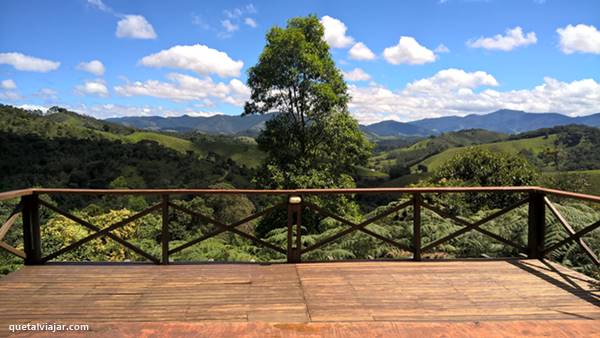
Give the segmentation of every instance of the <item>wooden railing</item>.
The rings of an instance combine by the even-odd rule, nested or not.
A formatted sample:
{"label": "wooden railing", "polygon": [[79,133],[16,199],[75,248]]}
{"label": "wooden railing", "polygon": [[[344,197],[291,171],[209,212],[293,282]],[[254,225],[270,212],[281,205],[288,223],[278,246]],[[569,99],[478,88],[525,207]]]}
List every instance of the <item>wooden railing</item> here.
{"label": "wooden railing", "polygon": [[[600,202],[600,196],[589,195],[536,187],[430,187],[422,188],[327,189],[275,190],[225,190],[203,189],[27,189],[0,193],[0,201],[20,198],[20,202],[0,229],[0,248],[24,259],[26,265],[44,264],[101,236],[106,236],[150,261],[159,264],[168,264],[172,255],[194,245],[225,232],[230,232],[245,238],[260,246],[285,255],[288,262],[301,262],[303,255],[337,240],[351,233],[359,231],[400,249],[411,252],[414,260],[421,260],[423,252],[427,252],[469,231],[476,231],[515,249],[531,258],[542,258],[567,243],[576,242],[595,265],[600,267],[598,257],[584,241],[583,236],[600,227],[600,220],[577,231],[571,226],[547,196],[575,199],[595,203]],[[139,195],[160,197],[160,202],[128,218],[104,227],[92,224],[40,198],[41,195]],[[219,195],[276,195],[284,197],[283,201],[240,220],[227,224],[177,204],[170,197],[178,195],[194,196]],[[424,200],[424,194],[482,193],[520,193],[523,199],[476,222],[470,222]],[[411,196],[409,200],[394,206],[374,216],[357,223],[348,220],[311,202],[309,196],[322,195],[349,195],[353,194],[398,194]],[[90,235],[51,253],[42,253],[39,212],[42,206],[69,219],[92,231]],[[158,210],[162,213],[161,257],[156,257],[118,236],[113,231]],[[238,229],[242,225],[263,217],[278,208],[287,207],[287,247],[283,248]],[[523,205],[528,205],[528,237],[526,247],[483,228],[483,225]],[[177,247],[170,248],[169,216],[171,211],[182,212],[214,225],[215,229]],[[366,227],[385,217],[412,206],[413,236],[411,245],[406,245],[370,230]],[[347,225],[346,229],[308,246],[302,244],[302,213],[309,210]],[[426,209],[461,226],[460,230],[428,243],[422,243],[422,209]],[[545,244],[546,218],[547,207],[567,232],[567,237],[548,247]],[[20,214],[22,215],[24,252],[2,241],[5,236]]]}

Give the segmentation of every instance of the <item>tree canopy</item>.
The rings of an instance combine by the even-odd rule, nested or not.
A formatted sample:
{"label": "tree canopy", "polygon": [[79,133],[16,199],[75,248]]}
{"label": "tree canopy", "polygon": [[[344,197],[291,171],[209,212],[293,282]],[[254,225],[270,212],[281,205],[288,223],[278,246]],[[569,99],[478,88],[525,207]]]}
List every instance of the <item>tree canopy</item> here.
{"label": "tree canopy", "polygon": [[266,123],[266,127],[258,138],[259,147],[267,153],[264,173],[267,178],[263,184],[283,188],[346,186],[354,184],[349,177],[355,165],[366,163],[372,147],[360,131],[357,123],[349,114],[347,108],[349,97],[346,85],[330,54],[328,45],[323,39],[324,29],[315,15],[290,19],[286,28],[274,27],[267,33],[266,44],[257,64],[249,69],[248,84],[251,89],[251,98],[245,105],[244,114],[261,114],[274,111],[278,115]]}

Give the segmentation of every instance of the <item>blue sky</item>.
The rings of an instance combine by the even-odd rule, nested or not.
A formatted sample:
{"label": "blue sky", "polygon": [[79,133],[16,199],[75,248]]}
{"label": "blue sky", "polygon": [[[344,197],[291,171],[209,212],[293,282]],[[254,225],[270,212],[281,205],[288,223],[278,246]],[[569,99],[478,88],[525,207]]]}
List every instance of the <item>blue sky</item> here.
{"label": "blue sky", "polygon": [[600,112],[600,1],[519,0],[373,1],[299,1],[224,1],[214,2],[180,1],[175,2],[95,0],[37,1],[21,0],[0,2],[0,102],[20,106],[62,106],[97,117],[136,115],[183,115],[239,114],[250,90],[245,85],[247,69],[255,63],[264,45],[264,35],[273,25],[283,26],[290,17],[316,14],[325,26],[326,37],[337,65],[345,74],[352,98],[349,109],[360,122],[369,123],[387,119],[406,121],[427,117],[489,112],[503,107],[538,112],[552,111],[572,115],[583,115]]}

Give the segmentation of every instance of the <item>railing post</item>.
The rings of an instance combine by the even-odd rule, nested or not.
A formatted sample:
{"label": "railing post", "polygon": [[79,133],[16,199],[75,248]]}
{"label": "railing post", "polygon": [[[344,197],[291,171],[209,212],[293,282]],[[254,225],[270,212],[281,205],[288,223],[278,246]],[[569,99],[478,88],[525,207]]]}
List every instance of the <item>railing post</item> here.
{"label": "railing post", "polygon": [[544,254],[543,253],[545,245],[545,205],[543,192],[536,191],[531,193],[530,194],[530,198],[528,210],[528,258],[543,258]]}
{"label": "railing post", "polygon": [[[287,262],[292,263],[301,262],[301,204],[302,200],[300,196],[288,196],[288,210],[287,247]],[[294,248],[294,225],[296,225],[296,232],[295,236],[296,242]]]}
{"label": "railing post", "polygon": [[162,255],[161,264],[169,264],[169,242],[170,238],[169,227],[169,195],[162,195],[162,232],[161,237],[162,251]]}
{"label": "railing post", "polygon": [[24,249],[26,255],[25,262],[26,265],[38,265],[42,264],[41,259],[41,245],[40,230],[39,207],[39,198],[37,194],[33,194],[31,195],[23,196],[21,201],[23,206],[22,213]]}
{"label": "railing post", "polygon": [[413,251],[414,249],[413,258],[416,262],[421,260],[421,204],[422,196],[418,192],[413,195]]}

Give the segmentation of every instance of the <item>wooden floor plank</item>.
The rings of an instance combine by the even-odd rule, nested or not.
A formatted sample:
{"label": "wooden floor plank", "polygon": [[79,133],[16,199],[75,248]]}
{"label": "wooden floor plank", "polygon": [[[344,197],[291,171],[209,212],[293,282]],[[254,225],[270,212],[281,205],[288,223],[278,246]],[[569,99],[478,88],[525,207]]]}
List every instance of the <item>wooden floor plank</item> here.
{"label": "wooden floor plank", "polygon": [[574,320],[592,321],[600,326],[600,294],[590,278],[558,265],[534,260],[476,261],[393,262],[360,262],[257,265],[246,264],[176,265],[165,266],[145,265],[62,265],[28,266],[0,279],[0,329],[3,336],[9,324],[45,322],[109,323],[120,322],[260,322],[283,323],[382,322],[431,322],[557,321]]}

